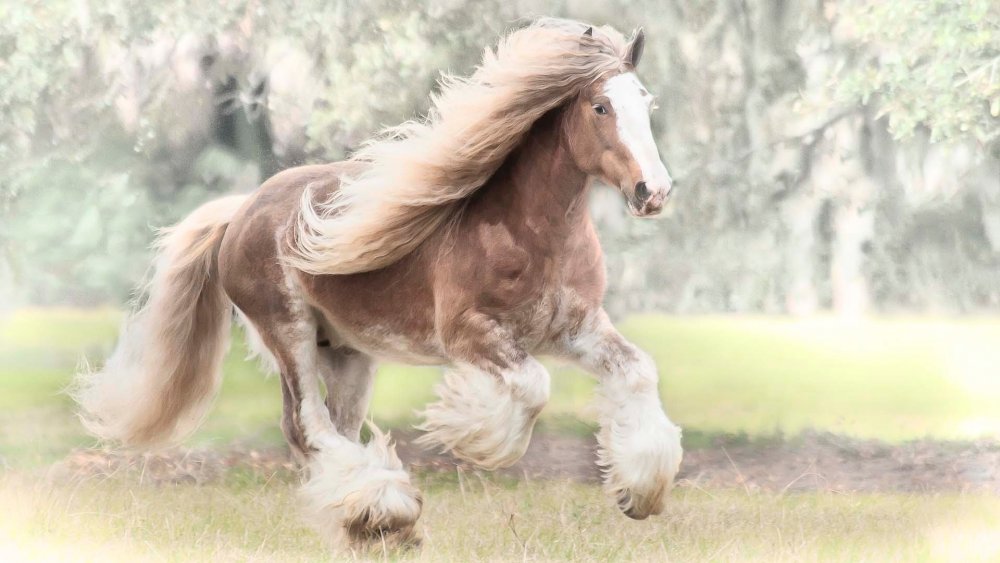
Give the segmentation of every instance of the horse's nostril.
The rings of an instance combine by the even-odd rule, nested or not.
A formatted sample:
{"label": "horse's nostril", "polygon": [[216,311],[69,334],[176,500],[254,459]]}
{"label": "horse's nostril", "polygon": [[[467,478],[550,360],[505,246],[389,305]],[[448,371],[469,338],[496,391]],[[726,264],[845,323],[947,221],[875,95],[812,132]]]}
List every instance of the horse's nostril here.
{"label": "horse's nostril", "polygon": [[646,182],[641,181],[636,184],[635,189],[635,194],[636,198],[640,201],[645,201],[649,197],[650,193],[647,186]]}

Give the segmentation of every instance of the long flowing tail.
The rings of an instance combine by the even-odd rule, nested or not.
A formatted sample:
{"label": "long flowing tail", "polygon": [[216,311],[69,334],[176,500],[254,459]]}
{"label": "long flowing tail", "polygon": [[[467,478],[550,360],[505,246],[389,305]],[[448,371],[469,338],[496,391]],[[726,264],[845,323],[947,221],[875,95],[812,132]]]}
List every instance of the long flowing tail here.
{"label": "long flowing tail", "polygon": [[203,205],[177,225],[164,231],[156,241],[157,257],[146,303],[126,317],[116,349],[100,371],[86,370],[78,374],[71,393],[81,408],[80,416],[87,429],[98,437],[132,447],[152,447],[171,444],[184,438],[200,425],[216,395],[221,382],[221,364],[228,345],[231,317],[231,304],[221,287],[218,268],[218,253],[224,233],[232,217],[246,199],[243,195],[223,198]]}

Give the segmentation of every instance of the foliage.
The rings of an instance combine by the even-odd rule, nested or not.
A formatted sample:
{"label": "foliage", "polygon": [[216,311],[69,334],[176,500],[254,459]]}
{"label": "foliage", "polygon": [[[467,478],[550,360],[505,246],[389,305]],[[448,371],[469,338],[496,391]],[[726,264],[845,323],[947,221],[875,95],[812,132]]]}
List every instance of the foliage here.
{"label": "foliage", "polygon": [[916,128],[923,126],[930,130],[932,142],[969,138],[984,144],[997,143],[1000,138],[1000,4],[992,0],[922,0],[914,2],[849,2],[846,24],[863,46],[863,63],[850,72],[839,88],[842,95],[859,98],[864,104],[874,100],[881,114],[888,114],[891,131],[899,138],[911,136]]}
{"label": "foliage", "polygon": [[[183,0],[150,8],[144,4],[120,0],[99,3],[33,0],[0,5],[0,113],[11,118],[0,124],[0,247],[32,302],[123,300],[148,259],[146,249],[154,226],[168,225],[215,192],[253,188],[265,174],[304,160],[338,158],[382,125],[423,106],[441,67],[467,68],[498,29],[479,14],[449,2],[372,2],[356,6],[343,2],[222,2],[209,7]],[[292,61],[306,66],[309,93],[300,91],[294,75],[284,87],[309,100],[301,123],[303,142],[287,149],[281,163],[273,156],[276,127],[262,111],[269,99],[268,76],[280,72],[289,51],[300,56]],[[503,11],[485,1],[482,7],[492,14]]]}
{"label": "foliage", "polygon": [[[852,0],[816,4],[719,0],[700,3],[622,0],[600,3],[547,0],[531,7],[497,0],[237,1],[206,5],[190,0],[150,4],[125,0],[28,0],[0,3],[0,278],[8,303],[122,303],[145,270],[154,229],[172,223],[200,202],[226,192],[248,192],[277,170],[298,164],[341,159],[380,128],[422,115],[441,71],[465,74],[500,32],[533,15],[569,16],[628,29],[643,23],[649,39],[640,75],[661,104],[652,121],[666,163],[680,183],[664,222],[643,223],[627,220],[619,197],[608,189],[593,199],[609,264],[610,306],[618,311],[654,308],[677,311],[794,311],[795,294],[807,294],[808,310],[841,306],[839,280],[862,277],[878,309],[941,307],[960,310],[1000,308],[1000,289],[990,282],[1000,264],[1000,164],[978,145],[996,140],[997,7],[990,0],[899,2]],[[855,102],[863,99],[885,111],[898,138],[914,132],[914,142],[883,139],[884,122]],[[936,139],[973,142],[964,154],[921,142],[928,127]],[[922,236],[925,217],[936,217],[943,237]],[[852,227],[837,219],[862,214]],[[833,272],[844,263],[852,272]]]}

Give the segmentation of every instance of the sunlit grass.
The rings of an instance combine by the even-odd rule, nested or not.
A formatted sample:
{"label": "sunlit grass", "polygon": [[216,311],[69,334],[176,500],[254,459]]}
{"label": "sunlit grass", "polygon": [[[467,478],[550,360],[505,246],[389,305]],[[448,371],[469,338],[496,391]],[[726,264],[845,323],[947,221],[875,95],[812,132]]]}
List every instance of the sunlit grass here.
{"label": "sunlit grass", "polygon": [[[405,560],[737,560],[782,561],[988,560],[1000,558],[1000,497],[966,495],[781,494],[681,487],[673,493],[668,513],[639,523],[624,519],[596,486],[549,481],[521,482],[477,474],[416,476],[427,498],[421,525],[425,542],[421,551],[387,554]],[[745,434],[751,439],[810,428],[891,440],[923,436],[960,437],[1000,430],[1000,389],[994,367],[1000,364],[1000,320],[883,319],[853,324],[830,319],[694,318],[640,316],[621,323],[623,332],[654,355],[663,375],[662,393],[671,413],[685,428],[689,447],[718,432]],[[22,311],[0,322],[0,469],[0,547],[0,561],[43,560],[161,561],[327,560],[328,552],[319,539],[300,522],[294,483],[286,476],[271,477],[234,469],[214,484],[140,484],[133,475],[76,481],[54,478],[49,465],[74,447],[91,443],[73,416],[70,400],[60,393],[83,355],[98,363],[111,349],[120,317],[115,311]],[[191,441],[192,445],[280,443],[278,378],[261,376],[237,337],[227,361],[223,392],[204,428]],[[376,385],[373,416],[383,426],[412,423],[414,411],[431,399],[438,370],[384,365]],[[553,363],[553,397],[541,423],[546,429],[589,431],[593,380],[573,369]]]}
{"label": "sunlit grass", "polygon": [[[689,446],[717,433],[744,434],[752,438],[794,434],[806,428],[895,441],[919,437],[960,438],[1000,434],[1000,345],[1000,319],[882,319],[851,323],[829,318],[810,319],[637,316],[619,324],[626,335],[654,355],[662,373],[661,391],[670,414],[685,428]],[[112,310],[24,310],[0,321],[0,456],[10,463],[38,464],[57,459],[73,446],[90,443],[73,416],[71,402],[60,392],[83,357],[99,364],[113,346],[120,315]],[[262,377],[255,364],[242,360],[247,354],[238,335],[226,362],[223,392],[207,423],[191,442],[200,445],[244,440],[251,443],[279,441],[280,394],[277,377]],[[439,377],[439,370],[388,364],[381,367],[373,403],[373,416],[380,425],[397,426],[414,423],[414,412],[433,398],[432,387]],[[593,379],[563,364],[549,363],[553,373],[553,394],[541,422],[546,428],[588,432],[594,420],[590,412]]]}
{"label": "sunlit grass", "polygon": [[964,425],[973,418],[987,422],[983,429],[1000,436],[1000,369],[1000,324],[997,320],[881,319],[854,323],[833,318],[796,319],[740,318],[669,318],[638,317],[623,323],[623,331],[655,356],[664,378],[662,392],[671,414],[690,427],[709,432],[793,433],[809,427],[862,437],[899,440],[925,436],[944,438],[970,438],[976,433]]}
{"label": "sunlit grass", "polygon": [[[562,482],[510,482],[464,474],[459,485],[455,476],[418,478],[426,497],[422,520],[423,548],[416,552],[388,554],[405,560],[452,561],[496,560],[657,561],[751,560],[764,561],[836,560],[849,561],[930,560],[985,560],[1000,554],[1000,501],[997,497],[804,494],[784,495],[689,489],[675,490],[666,514],[642,522],[628,521],[596,487]],[[54,485],[21,477],[0,480],[0,559],[147,560],[221,561],[232,560],[325,560],[329,555],[319,539],[299,521],[293,483],[259,476],[254,479],[231,479],[218,485],[141,485],[129,478]]]}

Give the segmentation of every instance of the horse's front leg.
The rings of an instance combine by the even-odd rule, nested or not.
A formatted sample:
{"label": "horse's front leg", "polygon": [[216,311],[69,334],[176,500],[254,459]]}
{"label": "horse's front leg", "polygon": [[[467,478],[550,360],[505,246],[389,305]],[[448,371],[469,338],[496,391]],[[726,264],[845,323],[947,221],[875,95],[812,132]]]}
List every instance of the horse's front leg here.
{"label": "horse's front leg", "polygon": [[461,337],[450,342],[457,357],[454,367],[446,371],[443,382],[437,389],[440,400],[424,410],[425,423],[419,428],[427,433],[418,440],[423,445],[449,450],[457,457],[489,470],[510,466],[522,457],[528,446],[534,425],[550,394],[550,377],[544,366],[517,346],[503,330],[487,319],[461,330]]}
{"label": "horse's front leg", "polygon": [[606,489],[624,513],[633,519],[642,519],[662,511],[682,459],[681,430],[668,419],[662,406],[657,389],[658,377],[657,368],[651,357],[626,340],[614,327],[602,309],[589,313],[578,327],[566,336],[563,343],[564,353],[598,378],[599,462],[604,468]]}

